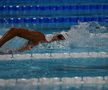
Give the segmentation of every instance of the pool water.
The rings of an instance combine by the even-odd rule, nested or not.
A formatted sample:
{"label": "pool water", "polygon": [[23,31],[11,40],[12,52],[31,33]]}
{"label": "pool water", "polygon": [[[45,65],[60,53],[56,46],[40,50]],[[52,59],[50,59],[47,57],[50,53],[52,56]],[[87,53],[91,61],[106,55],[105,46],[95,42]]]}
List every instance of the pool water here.
{"label": "pool water", "polygon": [[59,78],[66,77],[71,77],[80,76],[78,77],[87,76],[92,76],[90,77],[97,76],[107,76],[108,74],[108,65],[107,58],[93,58],[85,59],[87,58],[83,59],[80,58],[76,59],[71,59],[73,58],[67,59],[67,58],[65,59],[41,59],[31,60],[33,59],[29,60],[20,60],[20,61],[18,60],[0,61],[0,78],[8,79],[15,78],[15,79],[18,78],[33,78],[50,77],[48,78],[53,77],[61,77]]}
{"label": "pool water", "polygon": [[[40,44],[32,49],[21,53],[17,52],[17,53],[13,53],[10,59],[7,54],[3,60],[2,57],[3,55],[0,56],[0,90],[57,90],[108,90],[108,1],[106,0],[49,0],[20,0],[22,1],[16,0],[1,0],[0,3],[0,37],[12,27],[22,28],[26,28],[30,30],[37,30],[42,32],[46,34],[54,33],[64,31],[68,32],[69,37],[66,41],[54,42],[48,44],[46,43]],[[21,46],[28,41],[21,38],[17,37],[10,41],[5,44],[0,50],[10,49],[17,48]],[[38,54],[42,57],[42,54],[54,54],[54,53],[58,56],[60,56],[56,54],[62,54],[63,56],[57,58],[54,56],[51,58],[29,58],[25,59],[27,55],[34,54]],[[71,53],[84,53],[88,54],[93,53],[97,56],[92,57],[82,56],[86,54],[76,58],[74,57],[68,57],[64,58],[66,53],[70,54]],[[15,57],[18,53],[19,56],[24,54],[25,58]],[[103,57],[98,56],[97,52]],[[96,27],[101,27],[100,29]]]}
{"label": "pool water", "polygon": [[[100,90],[107,90],[108,88],[107,86],[108,82],[108,58],[106,57],[95,57],[89,58],[91,57],[87,58],[61,58],[55,59],[57,58],[41,59],[32,59],[34,58],[28,59],[21,59],[17,60],[14,58],[10,60],[0,59],[0,89],[2,90],[6,90],[6,89],[10,90],[14,89],[15,90],[20,90],[18,89],[25,90],[36,90],[34,89],[41,90],[68,90],[80,90],[84,89],[89,90],[95,90],[93,89]],[[108,51],[107,42],[108,40],[107,33],[103,33],[98,30],[94,30],[91,36],[90,31],[91,29],[90,28],[91,22],[87,22],[85,23],[81,23],[80,28],[81,31],[76,32],[77,30],[70,29],[68,32],[71,33],[70,38],[69,40],[59,42],[55,42],[48,44],[41,44],[38,46],[29,51],[26,51],[22,53],[17,53],[20,54],[37,53],[41,55],[41,54],[50,53],[76,53],[87,52],[85,53],[94,52],[99,52],[106,53],[106,55]],[[25,39],[20,39],[16,38],[5,44],[6,45],[2,48],[14,48],[18,45],[21,44],[25,43]],[[16,39],[18,42],[14,41]],[[78,37],[76,39],[75,35],[76,36]],[[89,31],[87,31],[88,29],[89,27]],[[16,46],[15,44],[16,42],[17,44]],[[87,26],[89,23],[88,27]],[[86,25],[85,27],[83,26]],[[107,31],[106,29],[105,32]]]}

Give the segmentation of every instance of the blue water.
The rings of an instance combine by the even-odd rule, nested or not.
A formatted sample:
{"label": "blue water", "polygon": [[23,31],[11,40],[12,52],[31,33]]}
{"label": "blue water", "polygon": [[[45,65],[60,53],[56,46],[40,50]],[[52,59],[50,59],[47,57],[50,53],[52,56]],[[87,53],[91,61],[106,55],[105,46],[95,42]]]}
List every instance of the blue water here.
{"label": "blue water", "polygon": [[[108,27],[108,0],[20,0],[22,1],[16,0],[1,0],[0,3],[0,35],[2,35],[11,28],[13,27],[22,28],[26,28],[32,30],[37,30],[42,32],[46,34],[57,32],[64,31],[68,32],[70,35],[68,40],[59,42],[55,42],[48,44],[39,44],[41,45],[35,47],[31,50],[21,53],[19,54],[34,53],[57,53],[84,52],[107,52],[108,54],[108,36],[104,34],[108,33],[108,28],[106,29],[96,29],[97,26],[103,26]],[[22,60],[18,61],[14,60],[10,61],[1,60],[0,63],[0,79],[19,79],[24,78],[28,79],[33,78],[41,78],[45,77],[50,78],[57,77],[61,78],[66,77],[76,77],[74,76],[84,77],[91,76],[89,77],[102,76],[100,77],[108,76],[108,58],[76,58],[78,59],[69,58],[65,59],[62,58],[58,59],[38,59]],[[73,85],[75,84],[68,85],[64,84],[58,85],[29,85],[16,83],[15,86],[8,85],[8,84],[4,86],[0,85],[0,90],[20,90],[18,89],[25,90],[108,90],[108,86],[107,83],[103,84],[81,84]],[[25,40],[18,37],[6,43],[3,47],[4,48],[12,48],[19,47],[28,41]],[[78,25],[78,22],[86,22],[86,24],[83,24],[79,25],[81,29],[76,29],[74,30],[70,27],[74,27],[74,25]],[[99,37],[103,35],[105,37]],[[92,33],[93,35],[90,34]]]}
{"label": "blue water", "polygon": [[11,78],[32,78],[49,77],[70,77],[81,76],[79,77],[84,76],[92,76],[90,77],[99,76],[107,76],[108,74],[108,64],[107,60],[108,58],[95,58],[85,59],[87,58],[83,59],[79,58],[80,59],[46,59],[42,60],[38,59],[34,60],[28,60],[14,61],[16,60],[8,61],[0,61],[0,78],[8,79]]}

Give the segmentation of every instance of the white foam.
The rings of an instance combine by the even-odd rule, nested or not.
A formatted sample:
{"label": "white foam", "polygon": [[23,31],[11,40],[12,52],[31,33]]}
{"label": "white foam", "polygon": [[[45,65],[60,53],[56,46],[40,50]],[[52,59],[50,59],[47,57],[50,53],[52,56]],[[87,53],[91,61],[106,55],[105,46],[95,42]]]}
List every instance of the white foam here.
{"label": "white foam", "polygon": [[53,59],[68,58],[108,58],[108,53],[106,52],[82,52],[80,53],[51,53],[37,54],[38,53],[30,54],[12,54],[0,55],[0,60],[21,60],[36,59]]}
{"label": "white foam", "polygon": [[[83,23],[79,23],[79,24],[72,27],[71,28],[68,32],[69,39],[68,40],[69,43],[68,44],[73,47],[73,46],[78,47],[88,47],[86,46],[93,47],[108,46],[108,33],[101,33],[105,30],[102,29],[106,27],[104,26],[99,25],[99,23],[97,22],[85,22]],[[99,27],[99,29],[96,28]],[[90,32],[93,31],[93,33]],[[100,28],[101,27],[103,28]]]}

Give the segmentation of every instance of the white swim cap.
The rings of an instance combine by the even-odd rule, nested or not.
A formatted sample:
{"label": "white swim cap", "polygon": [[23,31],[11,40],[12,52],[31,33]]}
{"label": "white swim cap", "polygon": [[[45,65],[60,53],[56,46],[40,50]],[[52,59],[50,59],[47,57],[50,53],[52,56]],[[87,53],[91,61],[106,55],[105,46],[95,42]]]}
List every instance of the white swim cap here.
{"label": "white swim cap", "polygon": [[68,40],[68,33],[63,31],[59,34],[62,34],[66,40],[67,38]]}

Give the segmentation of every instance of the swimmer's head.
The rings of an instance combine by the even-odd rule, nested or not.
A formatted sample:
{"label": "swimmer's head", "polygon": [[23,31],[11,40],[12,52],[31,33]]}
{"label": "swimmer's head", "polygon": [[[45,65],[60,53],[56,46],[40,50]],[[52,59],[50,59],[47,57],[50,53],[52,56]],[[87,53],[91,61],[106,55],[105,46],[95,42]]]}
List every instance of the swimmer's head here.
{"label": "swimmer's head", "polygon": [[58,33],[53,36],[53,40],[57,41],[60,40],[65,40],[69,37],[68,36],[67,32],[62,32]]}

